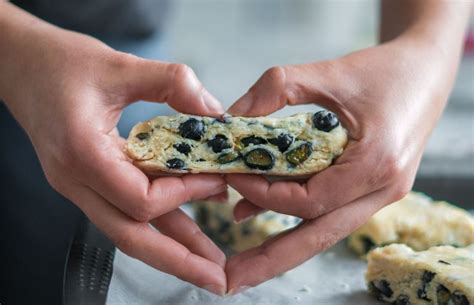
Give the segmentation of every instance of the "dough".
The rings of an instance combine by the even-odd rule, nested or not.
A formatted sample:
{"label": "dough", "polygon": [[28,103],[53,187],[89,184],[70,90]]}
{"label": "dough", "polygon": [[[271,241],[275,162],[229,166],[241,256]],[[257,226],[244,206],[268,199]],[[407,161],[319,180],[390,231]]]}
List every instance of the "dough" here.
{"label": "dough", "polygon": [[377,213],[365,224],[347,238],[349,247],[362,256],[373,248],[394,243],[403,243],[416,250],[425,250],[431,247],[441,245],[466,246],[474,242],[474,219],[469,213],[446,202],[433,200],[422,193],[410,192],[406,197],[384,208]]}
{"label": "dough", "polygon": [[202,172],[215,173],[251,173],[287,176],[302,176],[317,172],[329,166],[335,158],[341,154],[347,141],[347,134],[334,114],[325,111],[315,113],[304,113],[291,116],[283,119],[262,117],[255,118],[233,117],[226,117],[222,120],[208,117],[200,117],[182,114],[167,117],[160,116],[135,126],[130,133],[126,147],[126,152],[138,167],[149,174],[172,173],[197,173]]}
{"label": "dough", "polygon": [[422,252],[416,252],[405,245],[393,244],[388,246],[375,249],[368,254],[368,269],[366,275],[366,281],[370,291],[380,300],[386,301],[396,305],[425,305],[429,304],[438,305],[465,305],[474,304],[474,245],[464,248],[456,248],[449,246],[434,247]]}
{"label": "dough", "polygon": [[215,242],[235,252],[240,252],[259,245],[271,236],[285,230],[295,226],[302,220],[299,218],[270,211],[258,215],[246,221],[239,223],[233,222],[233,209],[236,203],[242,198],[238,192],[229,187],[229,199],[227,203],[223,203],[204,201],[194,202],[193,207],[196,221],[203,231]]}

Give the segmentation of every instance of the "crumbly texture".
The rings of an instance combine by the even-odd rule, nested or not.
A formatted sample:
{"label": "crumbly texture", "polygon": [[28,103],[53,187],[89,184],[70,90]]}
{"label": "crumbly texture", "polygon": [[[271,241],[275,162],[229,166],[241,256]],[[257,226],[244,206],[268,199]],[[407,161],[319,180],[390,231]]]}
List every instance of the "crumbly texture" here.
{"label": "crumbly texture", "polygon": [[418,251],[427,249],[434,246],[443,245],[449,245],[461,247],[474,243],[474,218],[466,211],[443,201],[434,201],[423,193],[410,192],[406,197],[384,208],[377,213],[365,224],[348,237],[348,246],[360,255],[364,255],[373,248],[394,243],[402,243]]}
{"label": "crumbly texture", "polygon": [[240,223],[233,222],[233,209],[235,205],[242,197],[233,189],[229,187],[229,198],[227,203],[221,203],[206,201],[194,202],[193,207],[195,214],[196,221],[203,231],[215,242],[235,252],[240,252],[259,245],[271,236],[285,230],[295,226],[301,221],[299,218],[270,211],[261,214]]}
{"label": "crumbly texture", "polygon": [[[180,114],[173,116],[160,116],[134,126],[129,136],[126,147],[126,152],[138,167],[150,174],[175,173],[250,173],[285,176],[303,176],[323,170],[330,165],[337,156],[341,155],[347,140],[347,132],[339,123],[327,132],[314,127],[313,113],[303,113],[284,118],[277,118],[259,117],[255,118],[235,117],[227,117],[223,120],[219,120],[209,117],[202,117]],[[250,167],[245,160],[263,164],[264,166]],[[197,124],[185,126],[190,119],[194,119]],[[246,142],[245,139],[252,136],[258,140]],[[192,133],[202,127],[202,135]],[[259,154],[263,151],[255,152],[254,149],[263,149],[264,154]],[[287,137],[288,143],[278,137]]]}
{"label": "crumbly texture", "polygon": [[393,244],[388,246],[375,249],[368,254],[368,269],[366,275],[366,280],[369,290],[380,300],[397,305],[465,305],[474,304],[474,245],[464,248],[456,248],[449,246],[434,247],[422,252],[416,252],[405,245]]}

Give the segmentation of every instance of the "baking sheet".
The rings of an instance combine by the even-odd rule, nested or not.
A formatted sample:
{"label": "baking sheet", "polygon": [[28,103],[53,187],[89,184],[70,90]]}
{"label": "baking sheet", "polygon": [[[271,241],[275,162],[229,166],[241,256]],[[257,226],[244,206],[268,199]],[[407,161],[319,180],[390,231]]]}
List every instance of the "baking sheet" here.
{"label": "baking sheet", "polygon": [[238,295],[229,297],[220,297],[152,268],[137,260],[131,258],[117,250],[114,262],[114,271],[109,289],[106,305],[120,305],[124,304],[137,305],[179,305],[183,304],[204,305],[244,305],[254,304],[259,305],[320,304],[343,305],[347,304],[354,305],[365,304],[369,305],[382,304],[367,293],[364,281],[364,273],[366,269],[366,262],[359,259],[346,248],[344,242],[340,242],[332,248],[316,256],[302,265],[280,276]]}

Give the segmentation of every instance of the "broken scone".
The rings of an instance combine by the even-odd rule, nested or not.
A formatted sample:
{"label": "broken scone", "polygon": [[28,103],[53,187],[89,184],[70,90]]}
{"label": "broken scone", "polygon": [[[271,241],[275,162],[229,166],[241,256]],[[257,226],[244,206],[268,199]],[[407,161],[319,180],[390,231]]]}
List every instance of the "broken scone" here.
{"label": "broken scone", "polygon": [[366,274],[366,281],[370,292],[374,294],[379,300],[389,302],[395,305],[424,305],[428,304],[439,305],[467,305],[474,304],[474,245],[464,248],[456,248],[449,246],[434,247],[422,252],[416,252],[405,245],[393,244],[388,246],[375,249],[368,254],[368,270]]}
{"label": "broken scone", "polygon": [[215,242],[233,251],[240,252],[259,245],[271,236],[278,233],[295,226],[302,220],[299,218],[270,211],[265,212],[250,219],[239,223],[233,222],[233,209],[236,203],[242,198],[238,192],[229,187],[229,198],[226,203],[207,201],[199,201],[193,203],[193,208],[195,212],[195,218],[197,223],[206,234]]}
{"label": "broken scone", "polygon": [[139,124],[132,129],[127,142],[126,151],[135,164],[148,174],[173,173],[252,173],[285,176],[303,176],[323,170],[330,165],[337,156],[341,155],[347,140],[347,133],[333,113],[324,110],[316,113],[303,113],[283,118],[253,117],[225,117],[221,119],[180,114],[173,116],[160,116]]}
{"label": "broken scone", "polygon": [[421,193],[411,192],[402,199],[384,208],[377,213],[365,224],[348,237],[348,246],[360,255],[364,255],[373,248],[394,243],[406,244],[415,250],[425,250],[431,247],[441,245],[449,245],[461,247],[474,243],[474,218],[466,211],[443,201],[435,201]]}

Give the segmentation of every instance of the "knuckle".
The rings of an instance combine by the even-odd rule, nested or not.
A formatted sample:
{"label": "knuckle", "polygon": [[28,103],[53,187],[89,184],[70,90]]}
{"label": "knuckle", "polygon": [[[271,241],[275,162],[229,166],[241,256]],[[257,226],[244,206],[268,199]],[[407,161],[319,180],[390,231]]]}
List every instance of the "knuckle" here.
{"label": "knuckle", "polygon": [[132,257],[136,257],[137,243],[137,236],[141,236],[141,232],[144,228],[140,226],[131,226],[121,229],[112,239],[117,248],[128,255]]}
{"label": "knuckle", "polygon": [[143,203],[137,208],[133,209],[132,215],[130,216],[136,220],[143,223],[147,223],[148,222],[152,219],[156,217],[152,208],[148,201],[142,201]]}
{"label": "knuckle", "polygon": [[389,155],[385,157],[384,163],[383,178],[386,180],[393,181],[393,180],[401,175],[403,171],[403,168],[402,163],[400,159],[400,156],[394,153],[390,153]]}
{"label": "knuckle", "polygon": [[286,72],[284,67],[282,66],[274,66],[265,71],[264,75],[263,73],[263,78],[269,81],[274,84],[279,85],[277,86],[282,86],[285,84],[286,80]]}
{"label": "knuckle", "polygon": [[305,208],[302,212],[300,216],[304,219],[314,219],[324,214],[324,209],[323,205],[320,204],[315,202],[305,202],[304,204]]}
{"label": "knuckle", "polygon": [[413,183],[412,181],[408,179],[404,179],[403,181],[397,182],[393,188],[393,192],[392,199],[393,201],[397,201],[403,198],[411,189],[413,185]]}
{"label": "knuckle", "polygon": [[195,79],[195,75],[193,71],[190,67],[185,64],[177,63],[172,63],[174,64],[170,64],[169,68],[171,72],[172,76],[173,82],[179,84],[185,84]]}

